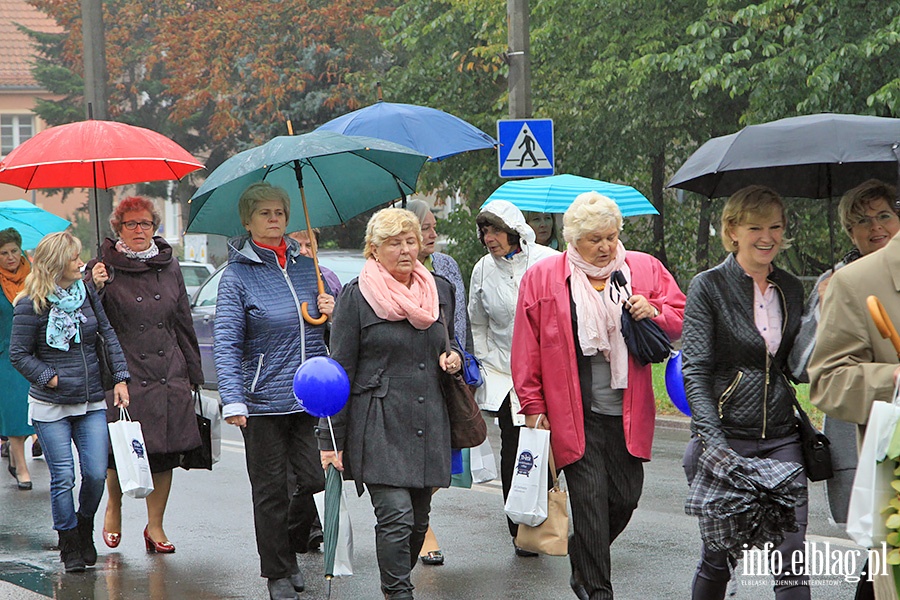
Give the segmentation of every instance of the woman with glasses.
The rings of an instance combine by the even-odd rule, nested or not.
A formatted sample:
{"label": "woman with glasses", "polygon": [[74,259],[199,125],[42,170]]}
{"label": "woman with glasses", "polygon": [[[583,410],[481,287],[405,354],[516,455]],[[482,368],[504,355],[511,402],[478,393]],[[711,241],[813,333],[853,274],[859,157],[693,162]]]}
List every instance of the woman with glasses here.
{"label": "woman with glasses", "polygon": [[[199,350],[190,312],[189,300],[180,268],[170,245],[163,238],[152,236],[161,220],[153,203],[142,197],[129,197],[120,202],[110,217],[110,224],[118,239],[105,239],[100,261],[93,261],[86,270],[86,280],[92,281],[100,296],[106,313],[119,338],[131,372],[130,394],[132,402],[129,412],[132,419],[141,423],[153,479],[154,491],[146,498],[147,524],[142,533],[147,552],[172,553],[176,550],[162,526],[172,481],[173,469],[178,466],[181,454],[201,445],[191,387],[199,388],[203,381]],[[122,536],[121,507],[122,494],[112,455],[107,485],[109,495],[103,527],[103,540],[111,549],[118,546]],[[119,419],[119,409],[108,401],[107,419],[111,422]]]}

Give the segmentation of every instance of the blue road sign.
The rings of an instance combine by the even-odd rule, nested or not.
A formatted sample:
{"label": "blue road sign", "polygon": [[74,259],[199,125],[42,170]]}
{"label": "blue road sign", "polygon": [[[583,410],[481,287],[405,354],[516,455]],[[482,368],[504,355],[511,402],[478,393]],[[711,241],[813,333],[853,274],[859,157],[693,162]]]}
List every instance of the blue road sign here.
{"label": "blue road sign", "polygon": [[497,122],[499,146],[498,158],[499,164],[499,176],[505,178],[517,178],[547,176],[553,175],[555,162],[554,151],[553,119],[524,119],[522,120],[501,120]]}

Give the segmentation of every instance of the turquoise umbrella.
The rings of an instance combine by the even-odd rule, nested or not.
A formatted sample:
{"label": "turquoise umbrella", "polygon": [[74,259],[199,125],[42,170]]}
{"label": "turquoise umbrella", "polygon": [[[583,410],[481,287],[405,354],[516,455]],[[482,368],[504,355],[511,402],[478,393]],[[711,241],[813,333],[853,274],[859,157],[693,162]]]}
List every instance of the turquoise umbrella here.
{"label": "turquoise umbrella", "polygon": [[10,228],[16,229],[22,237],[22,250],[28,250],[35,248],[42,238],[48,234],[63,231],[71,225],[69,221],[53,214],[25,200],[15,200],[0,202],[0,230]]}
{"label": "turquoise umbrella", "polygon": [[233,236],[247,233],[240,221],[237,206],[240,195],[250,184],[265,181],[288,190],[292,203],[288,232],[308,227],[302,204],[301,188],[306,196],[310,226],[315,227],[338,225],[361,213],[414,192],[419,171],[428,157],[401,145],[378,139],[345,135],[328,131],[315,131],[303,135],[277,137],[266,143],[231,157],[214,170],[190,200],[190,212],[187,231],[194,233],[209,233]]}
{"label": "turquoise umbrella", "polygon": [[595,191],[614,200],[624,217],[660,214],[647,198],[633,187],[567,174],[553,176],[521,180],[512,180],[503,184],[488,197],[484,204],[496,200],[507,200],[523,211],[531,211],[547,213],[564,213],[578,195],[585,192]]}

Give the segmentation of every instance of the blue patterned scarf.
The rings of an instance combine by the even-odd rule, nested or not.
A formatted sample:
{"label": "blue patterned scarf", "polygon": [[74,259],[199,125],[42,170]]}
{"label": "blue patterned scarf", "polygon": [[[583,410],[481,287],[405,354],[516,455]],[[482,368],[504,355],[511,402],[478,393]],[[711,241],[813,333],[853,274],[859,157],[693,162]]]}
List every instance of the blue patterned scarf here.
{"label": "blue patterned scarf", "polygon": [[73,338],[75,342],[81,343],[80,324],[88,321],[81,311],[86,295],[86,289],[82,280],[78,280],[66,289],[56,286],[56,291],[47,297],[51,304],[46,333],[46,341],[49,346],[64,351],[69,351],[69,340]]}

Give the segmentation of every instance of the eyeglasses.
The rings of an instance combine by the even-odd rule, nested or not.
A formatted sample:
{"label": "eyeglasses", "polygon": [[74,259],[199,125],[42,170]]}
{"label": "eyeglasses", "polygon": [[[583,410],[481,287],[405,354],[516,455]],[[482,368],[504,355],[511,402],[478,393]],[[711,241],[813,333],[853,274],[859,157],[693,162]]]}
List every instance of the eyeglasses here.
{"label": "eyeglasses", "polygon": [[865,227],[870,227],[873,222],[881,226],[885,225],[893,219],[897,218],[896,214],[889,212],[882,212],[874,216],[866,216],[862,217],[853,224],[854,226]]}
{"label": "eyeglasses", "polygon": [[127,221],[122,224],[127,230],[132,231],[139,227],[145,231],[153,229],[155,225],[153,222],[147,221]]}

